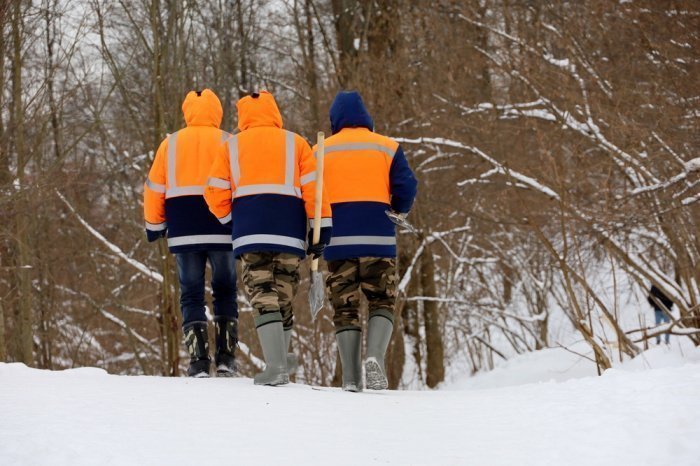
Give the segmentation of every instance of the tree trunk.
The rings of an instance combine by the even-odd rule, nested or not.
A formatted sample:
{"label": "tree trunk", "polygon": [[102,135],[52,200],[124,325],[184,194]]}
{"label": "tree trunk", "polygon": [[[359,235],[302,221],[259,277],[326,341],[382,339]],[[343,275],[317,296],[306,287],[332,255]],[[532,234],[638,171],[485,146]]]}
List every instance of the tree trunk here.
{"label": "tree trunk", "polygon": [[159,241],[160,252],[163,258],[163,263],[162,270],[164,279],[162,286],[162,298],[161,307],[162,311],[161,322],[161,333],[163,337],[164,345],[164,352],[162,356],[164,367],[164,374],[170,376],[179,376],[179,364],[180,332],[179,305],[177,287],[177,278],[174,272],[173,256],[169,254],[166,241]]}
{"label": "tree trunk", "polygon": [[24,110],[22,100],[22,53],[21,46],[23,24],[21,6],[22,2],[16,1],[12,21],[13,52],[12,65],[12,86],[13,106],[12,104],[14,146],[17,156],[17,181],[19,188],[16,206],[16,227],[15,232],[16,248],[16,265],[18,289],[16,331],[16,344],[18,360],[30,366],[34,365],[33,350],[33,323],[31,277],[31,260],[29,243],[31,232],[27,213],[30,209],[25,200],[25,170],[27,162],[27,156],[25,152],[24,127]]}
{"label": "tree trunk", "polygon": [[252,91],[249,74],[250,70],[248,64],[248,38],[245,29],[246,20],[245,22],[242,0],[236,0],[236,12],[237,28],[239,36],[239,48],[238,52],[240,77],[239,80],[239,97],[241,98]]}
{"label": "tree trunk", "polygon": [[338,80],[342,88],[349,89],[355,85],[354,78],[358,52],[354,42],[357,37],[354,18],[359,8],[359,2],[356,0],[332,0],[332,7],[336,37],[337,49],[339,57],[339,61]]}
{"label": "tree trunk", "polygon": [[537,308],[538,314],[534,315],[537,316],[545,315],[542,319],[537,322],[538,340],[535,347],[537,350],[545,348],[548,346],[548,322],[549,314],[547,310],[545,292],[537,290],[536,295]]}
{"label": "tree trunk", "polygon": [[[169,376],[179,376],[179,343],[180,345],[178,318],[179,309],[176,289],[177,281],[174,276],[173,269],[173,260],[164,241],[159,241],[159,251],[162,258],[161,265],[161,272],[164,278],[161,287],[161,315],[160,320],[162,343],[162,352],[161,357],[163,374]],[[166,47],[168,38],[164,34],[161,19],[160,0],[154,0],[151,4],[151,24],[153,35],[153,68],[154,106],[153,147],[157,147],[166,132],[165,123],[165,106],[166,86],[162,75],[169,70],[164,69],[163,61],[167,51]],[[168,30],[173,31],[172,15],[177,14],[173,11],[169,11],[169,17]]]}
{"label": "tree trunk", "polygon": [[47,91],[49,103],[50,117],[50,122],[53,138],[54,154],[57,160],[61,158],[61,150],[62,146],[58,110],[54,93],[54,75],[55,71],[54,58],[54,52],[55,34],[52,34],[52,28],[53,24],[51,16],[52,10],[47,6],[45,13],[46,36],[47,58],[47,68],[46,73]]}
{"label": "tree trunk", "polygon": [[319,108],[318,75],[316,64],[316,49],[314,37],[313,22],[313,14],[311,6],[311,0],[306,0],[304,12],[306,23],[306,45],[307,51],[306,55],[307,59],[306,67],[309,90],[309,94],[310,124],[312,128],[321,128]]}
{"label": "tree trunk", "polygon": [[[12,178],[10,171],[10,155],[6,138],[4,112],[0,116],[0,186],[4,186],[8,184]],[[6,36],[5,32],[6,24],[5,17],[8,4],[0,6],[0,11],[2,22],[0,22],[0,57],[6,57],[6,44],[5,40]],[[0,89],[5,89],[6,71],[6,66],[0,66]],[[5,108],[5,93],[0,91],[0,108]]]}
{"label": "tree trunk", "polygon": [[331,387],[342,387],[342,365],[339,353],[336,349],[335,360],[335,367],[332,380],[331,381]]}
{"label": "tree trunk", "polygon": [[403,326],[402,318],[400,313],[395,313],[394,331],[386,355],[386,362],[385,366],[387,371],[388,385],[390,389],[394,390],[398,388],[403,374],[403,370],[405,363],[405,352]]}
{"label": "tree trunk", "polygon": [[[441,329],[438,303],[434,301],[424,301],[423,305],[427,355],[426,368],[426,384],[432,388],[436,386],[444,380],[445,371],[444,364],[444,356],[443,337]],[[437,297],[435,278],[435,264],[430,245],[427,245],[421,259],[420,281],[423,295],[427,297]]]}
{"label": "tree trunk", "polygon": [[0,361],[7,361],[6,341],[5,336],[5,322],[3,301],[0,299]]}

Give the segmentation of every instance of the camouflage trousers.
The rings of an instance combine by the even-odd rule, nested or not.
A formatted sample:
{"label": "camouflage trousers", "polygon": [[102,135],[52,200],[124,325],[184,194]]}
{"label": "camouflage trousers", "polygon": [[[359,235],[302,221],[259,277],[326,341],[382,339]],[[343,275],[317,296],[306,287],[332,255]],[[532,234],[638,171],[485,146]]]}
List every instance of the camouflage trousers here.
{"label": "camouflage trousers", "polygon": [[378,313],[388,318],[393,316],[397,291],[397,285],[396,258],[359,257],[355,258],[329,261],[327,265],[330,273],[326,282],[329,298],[334,310],[334,321],[336,332],[348,329],[361,328],[359,313],[361,293],[368,299],[369,318]]}
{"label": "camouflage trousers", "polygon": [[291,329],[293,325],[293,316],[292,301],[297,292],[299,281],[299,271],[300,257],[291,253],[268,252],[253,252],[241,254],[240,258],[242,265],[242,278],[246,292],[252,306],[256,312],[257,316],[276,312],[280,312],[282,316],[284,329]]}

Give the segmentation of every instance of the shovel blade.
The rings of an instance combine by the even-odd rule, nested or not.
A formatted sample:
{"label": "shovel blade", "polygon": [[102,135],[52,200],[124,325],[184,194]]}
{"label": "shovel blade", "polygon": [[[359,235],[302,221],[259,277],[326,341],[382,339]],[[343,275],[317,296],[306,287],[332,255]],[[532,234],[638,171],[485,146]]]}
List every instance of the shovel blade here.
{"label": "shovel blade", "polygon": [[412,233],[417,233],[417,230],[403,217],[392,212],[387,210],[385,213],[390,220],[396,225],[405,229]]}
{"label": "shovel blade", "polygon": [[322,273],[318,271],[314,271],[311,275],[311,286],[309,292],[309,306],[312,317],[314,320],[323,307],[325,299],[325,293]]}

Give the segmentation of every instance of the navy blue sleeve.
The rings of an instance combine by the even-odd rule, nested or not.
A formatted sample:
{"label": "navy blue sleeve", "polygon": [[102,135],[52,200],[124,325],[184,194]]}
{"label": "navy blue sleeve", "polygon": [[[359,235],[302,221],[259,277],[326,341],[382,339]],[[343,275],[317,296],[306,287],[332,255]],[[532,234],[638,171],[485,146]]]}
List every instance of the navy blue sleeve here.
{"label": "navy blue sleeve", "polygon": [[[332,236],[332,227],[328,226],[326,227],[321,227],[320,232],[320,236],[319,243],[327,245],[329,244]],[[307,236],[308,242],[311,245],[313,241],[313,228],[309,228]]]}
{"label": "navy blue sleeve", "polygon": [[167,228],[159,231],[154,231],[146,229],[146,233],[148,242],[153,242],[157,240],[162,237],[166,237]]}
{"label": "navy blue sleeve", "polygon": [[413,205],[417,192],[417,181],[408,163],[401,146],[399,146],[396,151],[391,164],[390,171],[391,206],[394,211],[401,213],[408,213]]}

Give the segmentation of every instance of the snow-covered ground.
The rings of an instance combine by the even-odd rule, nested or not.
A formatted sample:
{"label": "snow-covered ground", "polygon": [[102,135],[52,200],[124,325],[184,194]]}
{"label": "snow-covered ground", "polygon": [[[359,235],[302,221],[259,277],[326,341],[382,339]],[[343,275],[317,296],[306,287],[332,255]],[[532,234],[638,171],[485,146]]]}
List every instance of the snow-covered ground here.
{"label": "snow-covered ground", "polygon": [[20,364],[0,364],[0,465],[58,465],[263,464],[530,465],[698,465],[700,453],[700,349],[676,345],[672,348],[656,347],[598,378],[592,365],[561,349],[551,349],[519,357],[489,373],[455,382],[438,391],[411,391],[352,394],[333,389],[315,390],[302,384],[276,388],[255,387],[250,379],[200,379],[112,376],[98,369],[79,369],[57,372],[29,369]]}

